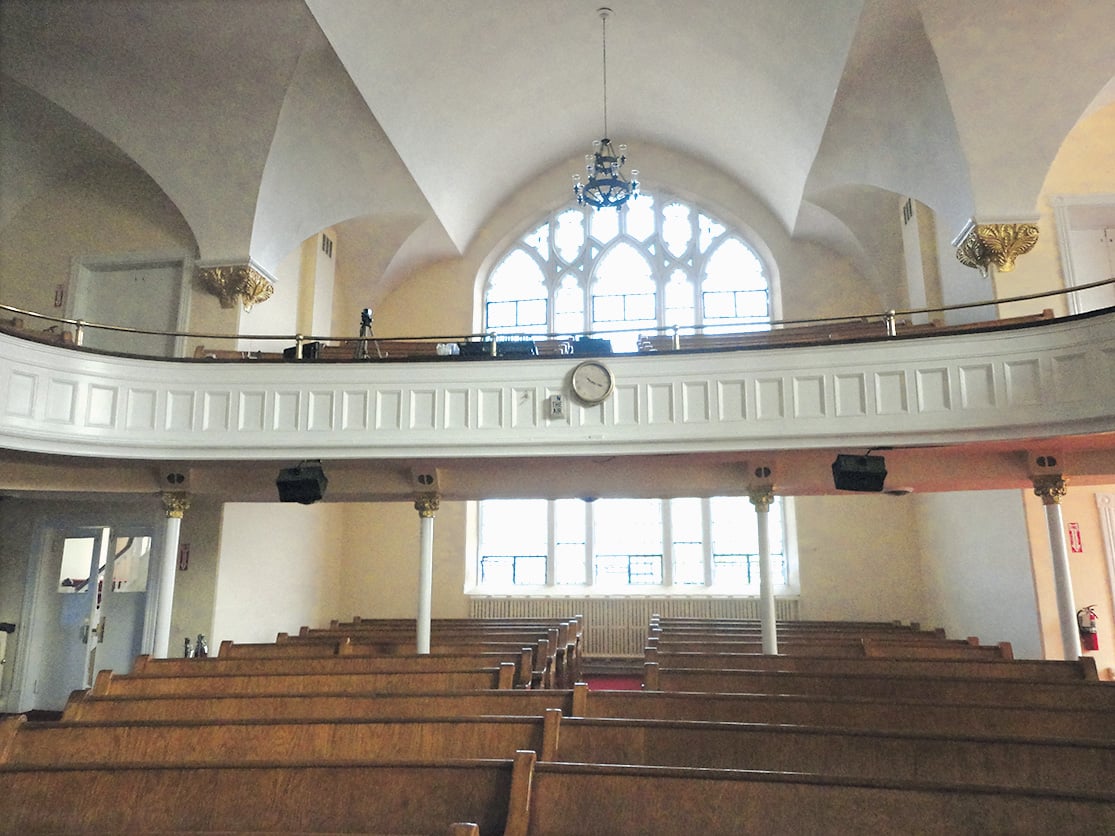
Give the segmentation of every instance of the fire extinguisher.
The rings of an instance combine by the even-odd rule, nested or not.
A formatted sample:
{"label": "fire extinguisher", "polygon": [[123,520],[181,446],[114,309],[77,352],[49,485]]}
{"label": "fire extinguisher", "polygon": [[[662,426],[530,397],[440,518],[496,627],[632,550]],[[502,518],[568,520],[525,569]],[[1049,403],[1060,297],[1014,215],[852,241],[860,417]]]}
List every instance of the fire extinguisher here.
{"label": "fire extinguisher", "polygon": [[1098,641],[1097,618],[1093,605],[1089,605],[1077,611],[1078,627],[1083,651],[1094,651],[1099,649]]}

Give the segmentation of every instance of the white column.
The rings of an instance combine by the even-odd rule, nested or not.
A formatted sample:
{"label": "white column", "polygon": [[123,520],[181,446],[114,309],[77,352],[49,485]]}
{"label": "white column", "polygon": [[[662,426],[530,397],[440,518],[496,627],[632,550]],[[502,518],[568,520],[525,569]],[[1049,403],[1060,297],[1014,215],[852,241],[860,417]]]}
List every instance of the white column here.
{"label": "white column", "polygon": [[164,531],[162,559],[159,569],[159,583],[152,652],[153,658],[168,658],[169,652],[171,621],[179,544],[181,520],[190,503],[189,494],[178,492],[164,492],[161,497],[166,514],[166,522]]}
{"label": "white column", "polygon": [[778,654],[776,617],[773,572],[769,538],[769,509],[774,497],[772,485],[751,489],[750,499],[756,510],[759,556],[760,588],[760,616],[763,654],[774,655]]}
{"label": "white column", "polygon": [[1050,542],[1064,659],[1073,661],[1081,656],[1081,649],[1068,553],[1064,530],[1063,516],[1060,501],[1067,491],[1065,479],[1060,475],[1034,478],[1034,493],[1043,500],[1046,513],[1048,535]]}
{"label": "white column", "polygon": [[437,494],[429,494],[417,498],[414,505],[420,516],[419,546],[420,554],[416,632],[417,638],[417,653],[422,654],[430,654],[432,598],[434,517],[439,507],[439,498]]}

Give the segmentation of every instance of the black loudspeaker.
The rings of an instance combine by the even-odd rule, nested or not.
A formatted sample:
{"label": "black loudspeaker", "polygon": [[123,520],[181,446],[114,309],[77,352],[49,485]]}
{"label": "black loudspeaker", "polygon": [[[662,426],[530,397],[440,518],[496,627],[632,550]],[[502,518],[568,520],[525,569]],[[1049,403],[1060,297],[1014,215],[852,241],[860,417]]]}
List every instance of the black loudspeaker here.
{"label": "black loudspeaker", "polygon": [[308,505],[323,498],[326,486],[328,481],[320,465],[307,463],[303,463],[297,467],[280,470],[276,483],[280,502],[295,502]]}
{"label": "black loudspeaker", "polygon": [[884,457],[867,455],[861,456],[839,454],[832,465],[832,470],[835,488],[839,490],[878,492],[882,491],[887,473]]}

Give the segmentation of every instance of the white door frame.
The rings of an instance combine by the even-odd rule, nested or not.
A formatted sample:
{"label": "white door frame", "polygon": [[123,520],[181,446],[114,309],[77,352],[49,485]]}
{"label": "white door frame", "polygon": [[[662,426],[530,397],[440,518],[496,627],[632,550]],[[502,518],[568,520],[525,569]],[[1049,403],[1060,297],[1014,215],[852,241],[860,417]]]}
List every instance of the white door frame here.
{"label": "white door frame", "polygon": [[[1115,194],[1096,194],[1092,195],[1055,195],[1050,200],[1053,209],[1063,276],[1066,288],[1074,287],[1085,282],[1078,280],[1070,240],[1070,233],[1073,228],[1071,215],[1073,207],[1112,207],[1115,213]],[[1077,293],[1070,293],[1067,300],[1070,315],[1084,312],[1085,308],[1079,304]]]}
{"label": "white door frame", "polygon": [[[68,537],[70,532],[87,531],[92,528],[108,528],[110,538],[120,531],[141,533],[152,538],[152,553],[157,555],[162,548],[162,532],[151,515],[138,511],[130,513],[119,508],[90,507],[87,512],[61,515],[45,514],[36,520],[27,560],[27,569],[21,618],[21,636],[15,658],[6,711],[19,714],[35,707],[33,652],[38,652],[43,640],[39,597],[44,583],[57,583],[57,578],[44,578],[44,561],[48,559],[47,538],[56,532]],[[152,560],[148,582],[148,594],[144,614],[141,653],[150,653],[154,642],[154,630],[158,599],[160,561]]]}
{"label": "white door frame", "polygon": [[[101,255],[77,256],[72,259],[70,280],[65,302],[65,316],[70,319],[77,318],[76,301],[94,273],[118,270],[132,270],[147,266],[179,267],[181,274],[177,296],[177,309],[175,313],[175,330],[181,332],[187,330],[190,310],[190,291],[194,261],[186,251],[156,252],[157,251]],[[179,337],[173,341],[173,355],[180,358],[184,349],[185,338]]]}

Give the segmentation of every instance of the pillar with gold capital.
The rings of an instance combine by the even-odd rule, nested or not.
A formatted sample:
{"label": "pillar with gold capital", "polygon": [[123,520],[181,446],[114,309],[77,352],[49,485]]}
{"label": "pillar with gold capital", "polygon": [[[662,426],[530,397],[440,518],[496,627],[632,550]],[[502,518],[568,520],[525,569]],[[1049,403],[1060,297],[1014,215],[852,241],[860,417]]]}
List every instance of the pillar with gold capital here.
{"label": "pillar with gold capital", "polygon": [[1046,512],[1048,534],[1050,542],[1058,607],[1058,618],[1060,626],[1064,660],[1074,660],[1079,658],[1081,649],[1076,617],[1076,611],[1062,511],[1060,502],[1067,492],[1067,483],[1061,474],[1033,477],[1034,493],[1041,498]]}
{"label": "pillar with gold capital", "polygon": [[162,492],[161,497],[166,516],[166,522],[164,530],[162,559],[159,569],[159,581],[152,656],[156,658],[167,658],[169,654],[171,621],[181,521],[190,504],[190,494],[182,492]]}
{"label": "pillar with gold capital", "polygon": [[419,545],[420,553],[418,592],[418,608],[416,628],[417,642],[417,653],[422,654],[430,654],[433,570],[433,551],[434,519],[440,503],[440,497],[434,493],[417,496],[414,504],[420,519]]}
{"label": "pillar with gold capital", "polygon": [[773,575],[769,536],[769,510],[774,498],[773,486],[766,485],[752,488],[749,495],[756,511],[759,557],[760,589],[760,613],[762,648],[763,654],[776,655],[778,651]]}

